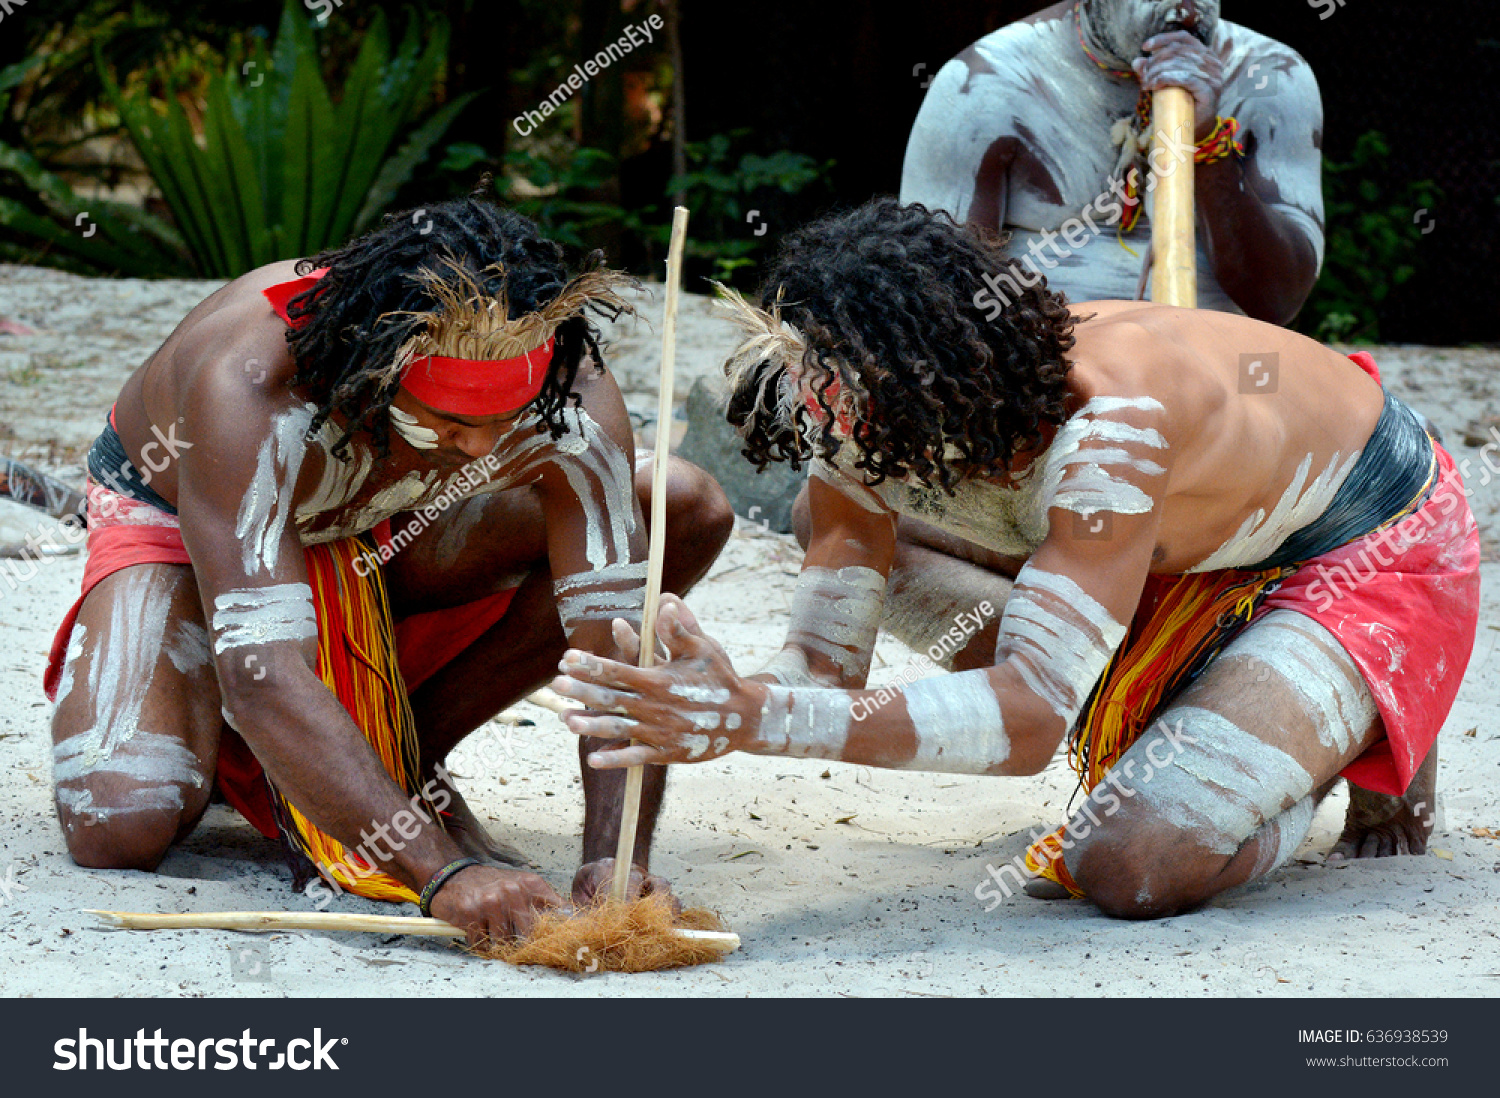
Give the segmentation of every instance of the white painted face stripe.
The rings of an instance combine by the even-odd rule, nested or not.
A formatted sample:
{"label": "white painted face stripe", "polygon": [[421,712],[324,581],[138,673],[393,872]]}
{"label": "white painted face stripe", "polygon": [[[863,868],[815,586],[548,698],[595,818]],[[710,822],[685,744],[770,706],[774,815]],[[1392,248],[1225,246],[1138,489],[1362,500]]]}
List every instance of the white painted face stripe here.
{"label": "white painted face stripe", "polygon": [[1267,834],[1260,857],[1248,880],[1254,880],[1287,864],[1292,858],[1309,831],[1317,806],[1313,797],[1309,794],[1267,825]]}
{"label": "white painted face stripe", "polygon": [[1009,758],[1011,746],[1004,729],[1000,706],[986,670],[969,671],[920,680],[907,687],[904,694],[907,712],[917,736],[916,755],[902,768],[933,772],[979,774],[991,773]]}
{"label": "white painted face stripe", "polygon": [[1340,463],[1340,453],[1335,453],[1323,471],[1305,488],[1313,460],[1310,454],[1303,458],[1286,490],[1270,514],[1260,508],[1247,518],[1237,532],[1204,561],[1188,571],[1195,572],[1213,571],[1251,564],[1271,556],[1291,534],[1303,528],[1322,515],[1361,455],[1357,450]]}
{"label": "white painted face stripe", "polygon": [[438,448],[439,437],[436,431],[420,425],[416,417],[392,404],[388,410],[392,425],[396,432],[414,448],[423,450]]}
{"label": "white painted face stripe", "polygon": [[217,655],[238,647],[315,639],[318,635],[311,587],[304,582],[230,591],[216,596],[212,627],[215,638],[214,649]]}
{"label": "white painted face stripe", "polygon": [[1127,632],[1126,627],[1115,621],[1108,611],[1068,576],[1045,572],[1029,564],[1021,569],[1003,614],[995,652],[996,664],[1009,660],[1030,689],[1070,726]]}
{"label": "white painted face stripe", "polygon": [[769,686],[767,700],[761,712],[761,736],[773,745],[770,753],[798,757],[837,760],[842,758],[847,742],[847,731],[851,719],[849,694],[845,691],[810,689],[792,690],[777,686]]}
{"label": "white painted face stripe", "polygon": [[[1312,793],[1311,775],[1292,756],[1245,731],[1217,712],[1189,705],[1170,708],[1159,721],[1171,726],[1180,721],[1182,747],[1174,746],[1165,735],[1154,731],[1133,745],[1119,765],[1134,758],[1134,775],[1126,777],[1137,789],[1140,801],[1164,821],[1187,832],[1215,853],[1232,856],[1249,838],[1288,807]],[[1166,746],[1154,754],[1171,760],[1163,766],[1152,761],[1151,745],[1158,742]]]}
{"label": "white painted face stripe", "polygon": [[293,495],[306,450],[305,438],[313,413],[304,407],[284,410],[273,418],[270,433],[261,443],[254,474],[237,514],[235,535],[243,544],[243,566],[247,577],[261,572],[274,573],[278,563],[282,539],[288,522],[293,516]]}
{"label": "white painted face stripe", "polygon": [[1378,712],[1373,696],[1358,669],[1331,632],[1317,622],[1294,611],[1274,610],[1244,630],[1224,652],[1222,659],[1243,659],[1265,668],[1287,683],[1305,703],[1321,743],[1343,753],[1372,726]]}

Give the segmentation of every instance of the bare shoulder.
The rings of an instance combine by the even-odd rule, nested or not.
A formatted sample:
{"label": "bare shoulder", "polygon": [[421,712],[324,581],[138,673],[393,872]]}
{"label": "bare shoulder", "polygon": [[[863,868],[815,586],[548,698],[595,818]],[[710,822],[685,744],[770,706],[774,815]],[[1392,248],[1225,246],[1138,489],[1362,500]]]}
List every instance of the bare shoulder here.
{"label": "bare shoulder", "polygon": [[1301,115],[1314,114],[1321,121],[1321,93],[1312,67],[1295,49],[1275,39],[1244,26],[1226,21],[1221,23],[1216,45],[1224,65],[1225,80],[1224,97],[1236,115],[1247,113],[1267,117],[1291,114]]}
{"label": "bare shoulder", "polygon": [[1072,35],[1072,5],[1068,3],[1056,4],[998,28],[983,36],[958,55],[956,60],[965,61],[972,70],[978,65],[988,65],[994,73],[1036,68],[1044,62],[1043,50],[1055,42],[1059,35]]}
{"label": "bare shoulder", "polygon": [[167,359],[172,377],[190,386],[205,382],[217,388],[228,382],[230,390],[252,395],[267,386],[290,381],[293,364],[286,342],[286,328],[261,291],[295,277],[295,261],[284,261],[258,268],[225,285],[189,313],[157,355]]}

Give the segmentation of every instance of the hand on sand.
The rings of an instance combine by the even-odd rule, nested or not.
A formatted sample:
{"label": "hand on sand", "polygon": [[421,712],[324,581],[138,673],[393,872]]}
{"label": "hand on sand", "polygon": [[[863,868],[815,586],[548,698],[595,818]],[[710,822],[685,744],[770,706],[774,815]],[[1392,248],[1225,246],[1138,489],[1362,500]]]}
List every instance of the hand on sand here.
{"label": "hand on sand", "polygon": [[[572,888],[572,900],[575,907],[580,909],[588,906],[607,894],[613,878],[615,858],[604,858],[582,865],[575,876]],[[681,906],[668,881],[662,877],[650,874],[639,865],[632,865],[627,898],[632,901],[647,895],[663,896],[670,900],[674,912],[680,914]]]}
{"label": "hand on sand", "polygon": [[534,873],[481,866],[473,866],[459,872],[443,885],[431,903],[432,916],[465,930],[469,944],[476,946],[487,940],[496,942],[527,935],[539,912],[562,904],[562,900],[546,881]]}
{"label": "hand on sand", "polygon": [[[739,678],[721,646],[705,635],[689,610],[675,595],[663,595],[656,630],[670,657],[666,664],[647,670],[570,649],[560,665],[561,676],[551,683],[555,692],[582,702],[589,708],[564,718],[570,730],[580,735],[607,739],[634,740],[638,743],[590,753],[588,763],[599,770],[637,765],[706,761],[755,744],[766,687]],[[639,651],[639,640],[626,622],[614,622],[615,642],[624,655]]]}

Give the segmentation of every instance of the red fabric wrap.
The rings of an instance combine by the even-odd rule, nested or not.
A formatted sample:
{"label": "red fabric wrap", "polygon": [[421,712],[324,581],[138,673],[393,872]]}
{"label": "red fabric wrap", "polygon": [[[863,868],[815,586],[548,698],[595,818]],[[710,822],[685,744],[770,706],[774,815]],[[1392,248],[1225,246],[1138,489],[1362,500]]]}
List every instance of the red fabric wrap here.
{"label": "red fabric wrap", "polygon": [[[1436,445],[1441,479],[1425,504],[1405,520],[1309,561],[1264,601],[1260,615],[1276,609],[1293,610],[1319,622],[1335,636],[1359,668],[1374,697],[1387,737],[1343,770],[1346,779],[1375,793],[1403,794],[1431,748],[1452,707],[1471,656],[1477,630],[1480,585],[1478,533],[1461,478],[1448,451]],[[1379,384],[1381,375],[1372,356],[1362,351],[1348,357]]]}
{"label": "red fabric wrap", "polygon": [[[67,611],[52,643],[42,683],[48,698],[55,701],[70,638],[85,597],[102,581],[126,567],[148,564],[191,565],[177,518],[91,482],[87,486],[89,531],[88,552],[80,596]],[[453,608],[412,615],[396,623],[395,630],[399,663],[408,694],[434,675],[504,616],[516,592],[511,589]],[[239,734],[225,725],[221,732],[215,779],[226,800],[265,836],[275,838],[278,834],[268,788],[259,762]],[[376,539],[389,544],[389,520],[375,527]]]}
{"label": "red fabric wrap", "polygon": [[[521,356],[505,360],[475,360],[428,355],[414,360],[404,369],[402,384],[413,397],[438,411],[467,416],[493,416],[519,410],[535,399],[542,390],[556,340],[549,338],[545,344]],[[290,327],[301,327],[306,318],[294,321],[287,312],[291,300],[313,287],[329,270],[324,267],[298,279],[268,287],[262,292],[278,316]]]}

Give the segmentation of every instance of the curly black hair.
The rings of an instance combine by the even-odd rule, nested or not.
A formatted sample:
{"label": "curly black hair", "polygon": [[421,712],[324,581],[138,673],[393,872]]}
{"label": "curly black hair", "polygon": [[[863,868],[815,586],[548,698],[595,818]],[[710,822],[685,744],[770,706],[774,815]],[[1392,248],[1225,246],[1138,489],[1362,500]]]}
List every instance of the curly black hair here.
{"label": "curly black hair", "polygon": [[[295,363],[292,385],[318,405],[308,433],[313,436],[337,409],[349,425],[332,450],[339,457],[357,432],[369,431],[382,457],[389,452],[388,410],[401,381],[390,369],[399,351],[424,322],[412,314],[434,309],[435,301],[416,276],[423,270],[438,272],[448,259],[460,265],[488,293],[507,295],[511,318],[535,312],[558,297],[570,279],[561,246],[544,238],[534,223],[497,202],[491,176],[486,172],[469,195],[418,210],[387,214],[379,227],[341,247],[301,260],[295,269],[300,276],[327,266],[329,272],[312,288],[293,298],[286,312],[299,325],[288,329],[286,337]],[[572,388],[585,351],[603,368],[598,329],[583,312],[559,324],[545,382],[532,406],[555,440],[567,431],[561,416],[569,401],[580,403]],[[614,320],[621,310],[592,302],[593,311]],[[587,256],[584,271],[603,266],[602,251]]]}
{"label": "curly black hair", "polygon": [[[855,464],[874,483],[909,476],[951,492],[964,475],[1005,471],[1013,455],[1041,443],[1044,425],[1063,422],[1074,324],[1064,297],[1035,278],[1029,287],[996,235],[956,224],[947,214],[882,196],[852,211],[826,217],[788,236],[761,291],[761,302],[806,337],[800,371],[828,423],[845,393],[858,405],[851,439],[859,454]],[[787,398],[794,381],[784,361],[767,360],[735,377],[726,414],[745,442],[744,455],[762,469],[771,461],[790,460],[794,468],[815,454],[828,461],[841,443],[810,417],[801,397]],[[837,381],[838,397],[831,402],[827,390]]]}

